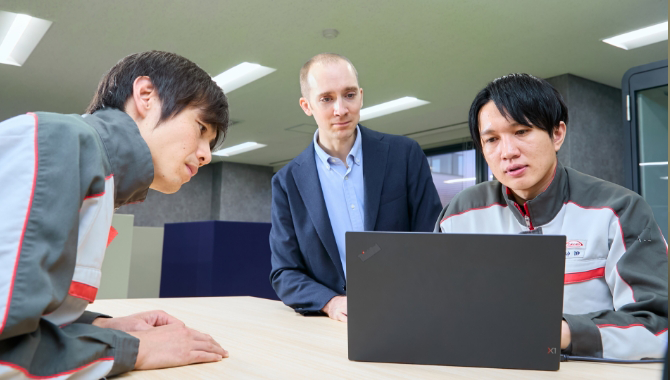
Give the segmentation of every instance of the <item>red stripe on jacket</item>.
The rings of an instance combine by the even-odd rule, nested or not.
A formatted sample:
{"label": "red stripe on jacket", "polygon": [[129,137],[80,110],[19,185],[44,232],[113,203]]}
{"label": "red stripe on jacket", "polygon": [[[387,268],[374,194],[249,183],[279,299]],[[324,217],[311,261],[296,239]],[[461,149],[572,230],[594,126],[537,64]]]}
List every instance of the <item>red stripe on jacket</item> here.
{"label": "red stripe on jacket", "polygon": [[45,376],[38,376],[30,374],[26,369],[17,365],[13,363],[0,361],[0,365],[8,366],[23,373],[27,377],[31,379],[50,379],[64,375],[73,374],[90,366],[96,363],[106,361],[112,361],[115,359],[112,357],[104,357],[82,366],[69,371],[62,372],[57,374]]}
{"label": "red stripe on jacket", "polygon": [[74,297],[86,300],[90,303],[93,303],[96,297],[98,289],[94,287],[80,282],[72,281],[68,294]]}
{"label": "red stripe on jacket", "polygon": [[591,280],[597,278],[604,277],[605,272],[605,268],[603,267],[592,270],[583,272],[571,273],[566,273],[564,277],[564,283],[567,284],[583,282]]}

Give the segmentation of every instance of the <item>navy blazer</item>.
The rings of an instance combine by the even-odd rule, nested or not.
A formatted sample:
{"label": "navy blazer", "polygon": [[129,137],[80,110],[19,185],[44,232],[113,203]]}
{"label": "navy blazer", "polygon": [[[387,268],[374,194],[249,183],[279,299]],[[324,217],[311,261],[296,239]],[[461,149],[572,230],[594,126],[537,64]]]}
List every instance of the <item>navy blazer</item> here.
{"label": "navy blazer", "polygon": [[[303,314],[318,313],[331,298],[346,292],[345,278],[317,172],[313,142],[303,152],[277,173],[272,180],[272,224],[270,239],[272,271],[269,279],[282,302]],[[362,152],[364,158],[363,173],[365,194],[364,227],[366,231],[432,231],[434,223],[442,208],[425,155],[417,143],[406,137],[380,133],[361,126]]]}

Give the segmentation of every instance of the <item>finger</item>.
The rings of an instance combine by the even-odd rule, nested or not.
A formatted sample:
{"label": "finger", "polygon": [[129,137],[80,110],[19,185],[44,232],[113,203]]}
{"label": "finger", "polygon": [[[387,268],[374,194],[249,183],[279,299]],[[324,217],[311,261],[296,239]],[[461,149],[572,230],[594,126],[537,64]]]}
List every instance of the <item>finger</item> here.
{"label": "finger", "polygon": [[344,322],[348,322],[348,317],[347,315],[343,313],[339,313],[338,316],[339,317],[338,320]]}
{"label": "finger", "polygon": [[161,310],[156,310],[137,314],[138,316],[152,326],[156,327],[171,324],[175,324],[183,326],[185,324],[176,318]]}
{"label": "finger", "polygon": [[223,356],[218,354],[208,352],[200,351],[191,351],[189,355],[189,364],[199,363],[214,362],[222,360]]}
{"label": "finger", "polygon": [[156,322],[156,326],[161,325],[175,324],[180,325],[186,325],[182,321],[163,311],[160,311]]}
{"label": "finger", "polygon": [[207,342],[215,344],[220,347],[220,345],[209,335],[198,331],[193,329],[189,329],[192,336],[194,340]]}
{"label": "finger", "polygon": [[208,342],[195,341],[197,342],[193,342],[192,351],[201,351],[213,353],[223,356],[227,356],[227,351],[218,345]]}

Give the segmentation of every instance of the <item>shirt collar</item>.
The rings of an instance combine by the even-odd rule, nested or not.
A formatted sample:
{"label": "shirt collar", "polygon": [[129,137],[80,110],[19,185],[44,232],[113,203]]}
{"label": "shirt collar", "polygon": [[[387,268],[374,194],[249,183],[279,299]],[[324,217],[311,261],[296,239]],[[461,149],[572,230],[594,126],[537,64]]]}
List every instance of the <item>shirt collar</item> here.
{"label": "shirt collar", "polygon": [[[356,127],[357,132],[355,141],[347,157],[351,156],[355,165],[362,165],[362,147],[361,132],[358,124]],[[320,160],[328,167],[330,166],[328,159],[332,157],[323,150],[318,143],[318,128],[315,132],[313,139],[313,143],[315,148],[315,151]]]}

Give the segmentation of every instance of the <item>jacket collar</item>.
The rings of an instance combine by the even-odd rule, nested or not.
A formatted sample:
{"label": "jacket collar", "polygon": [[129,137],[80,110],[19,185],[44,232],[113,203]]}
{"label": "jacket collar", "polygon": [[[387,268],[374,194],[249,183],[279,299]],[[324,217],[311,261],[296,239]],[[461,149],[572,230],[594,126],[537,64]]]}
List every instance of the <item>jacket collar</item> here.
{"label": "jacket collar", "polygon": [[[521,208],[528,211],[528,215],[532,224],[536,228],[542,226],[553,220],[568,199],[568,184],[566,170],[560,162],[557,162],[553,179],[547,188],[532,200],[526,201],[525,206],[521,206]],[[518,209],[516,204],[507,187],[502,185],[502,194],[509,208],[521,225],[526,225],[524,217]]]}
{"label": "jacket collar", "polygon": [[144,201],[154,177],[154,170],[151,153],[148,146],[141,135],[138,126],[130,116],[121,110],[112,108],[105,108],[90,115],[84,115],[84,120],[96,130],[101,138],[114,179],[114,207],[117,208],[126,204]]}

